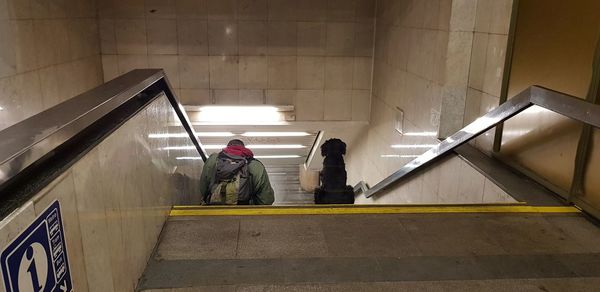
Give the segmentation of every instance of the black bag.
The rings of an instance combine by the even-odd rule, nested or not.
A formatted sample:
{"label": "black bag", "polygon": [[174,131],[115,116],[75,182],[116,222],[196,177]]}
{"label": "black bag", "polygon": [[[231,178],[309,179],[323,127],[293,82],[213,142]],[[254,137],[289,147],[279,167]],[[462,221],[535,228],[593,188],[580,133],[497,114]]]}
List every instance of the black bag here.
{"label": "black bag", "polygon": [[250,176],[248,170],[249,160],[243,157],[220,152],[217,158],[215,180],[214,184],[210,187],[210,193],[204,202],[210,205],[241,205],[250,204],[251,188]]}

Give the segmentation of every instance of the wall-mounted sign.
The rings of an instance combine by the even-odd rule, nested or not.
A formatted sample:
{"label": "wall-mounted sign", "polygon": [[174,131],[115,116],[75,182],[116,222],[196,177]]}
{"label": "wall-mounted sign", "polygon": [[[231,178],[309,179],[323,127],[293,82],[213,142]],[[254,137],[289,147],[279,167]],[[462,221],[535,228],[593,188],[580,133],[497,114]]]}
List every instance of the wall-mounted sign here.
{"label": "wall-mounted sign", "polygon": [[5,290],[9,292],[69,292],[73,289],[67,252],[64,231],[59,202],[55,200],[36,220],[3,250],[0,257]]}

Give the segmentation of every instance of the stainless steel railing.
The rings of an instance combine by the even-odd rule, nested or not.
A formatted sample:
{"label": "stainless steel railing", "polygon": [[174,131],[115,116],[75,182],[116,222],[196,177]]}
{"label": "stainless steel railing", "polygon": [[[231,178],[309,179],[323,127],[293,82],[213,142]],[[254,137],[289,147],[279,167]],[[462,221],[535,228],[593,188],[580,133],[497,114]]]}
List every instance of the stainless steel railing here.
{"label": "stainless steel railing", "polygon": [[176,98],[163,70],[157,69],[141,69],[132,71],[100,86],[29,118],[6,129],[0,131],[0,186],[17,175],[25,169],[44,157],[85,129],[116,109],[141,94],[150,89],[164,92],[195,147],[202,159],[206,161],[207,155],[200,142],[183,107]]}
{"label": "stainless steel railing", "polygon": [[365,186],[355,187],[355,191],[361,191],[367,197],[372,197],[386,190],[418,171],[439,160],[457,148],[530,107],[536,105],[581,122],[600,128],[600,105],[596,105],[575,97],[538,86],[532,86],[462,129],[404,166],[372,187],[365,190]]}

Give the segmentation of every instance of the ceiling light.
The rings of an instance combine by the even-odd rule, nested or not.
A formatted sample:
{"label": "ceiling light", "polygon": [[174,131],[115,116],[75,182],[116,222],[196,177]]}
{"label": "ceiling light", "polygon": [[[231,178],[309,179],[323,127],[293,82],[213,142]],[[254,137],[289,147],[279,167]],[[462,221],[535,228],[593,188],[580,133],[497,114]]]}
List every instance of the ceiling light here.
{"label": "ceiling light", "polygon": [[[256,156],[253,158],[262,159],[277,159],[296,158],[300,158],[303,156],[297,155],[265,155],[263,156]],[[203,158],[199,157],[193,156],[191,157],[178,157],[175,159],[180,160],[200,160]]]}
{"label": "ceiling light", "polygon": [[[196,136],[199,137],[231,137],[236,135],[230,132],[196,132]],[[151,134],[147,136],[150,138],[184,138],[189,136],[188,133],[162,133],[160,134]]]}
{"label": "ceiling light", "polygon": [[165,147],[161,149],[163,150],[192,150],[196,148],[193,146],[168,146],[170,147]]}
{"label": "ceiling light", "polygon": [[391,148],[402,149],[409,149],[426,148],[432,148],[438,146],[437,144],[432,144],[414,145],[406,145],[399,144],[395,145],[391,145]]}
{"label": "ceiling light", "polygon": [[402,155],[390,154],[388,155],[381,155],[381,158],[415,158],[420,156],[418,155]]}
{"label": "ceiling light", "polygon": [[[299,149],[306,148],[306,146],[297,144],[284,145],[286,144],[279,145],[261,144],[255,145],[249,145],[245,148],[252,149]],[[170,146],[162,148],[164,150],[192,150],[197,149],[193,146]],[[226,147],[226,145],[221,145],[207,144],[202,146],[203,148],[209,150],[222,149]]]}
{"label": "ceiling light", "polygon": [[286,117],[285,110],[280,110],[280,108],[273,106],[202,106],[194,109],[194,111],[190,110],[190,117],[194,123],[195,122],[217,125],[259,125],[268,124],[286,121]]}
{"label": "ceiling light", "polygon": [[299,158],[303,156],[297,155],[265,155],[263,156],[254,156],[254,158],[261,159],[277,159],[294,158]]}
{"label": "ceiling light", "polygon": [[252,149],[297,149],[306,148],[306,146],[297,144],[292,144],[288,145],[284,144],[280,145],[260,144],[261,145],[257,144],[258,145],[248,145],[247,148]]}
{"label": "ceiling light", "polygon": [[409,132],[402,134],[405,136],[411,136],[428,137],[437,136],[437,132]]}
{"label": "ceiling light", "polygon": [[[161,149],[163,150],[192,150],[196,149],[195,146],[168,146],[170,147],[165,147]],[[211,150],[222,149],[226,147],[226,145],[203,145],[202,147],[207,150]]]}
{"label": "ceiling light", "polygon": [[200,160],[203,158],[199,157],[177,157],[176,160]]}
{"label": "ceiling light", "polygon": [[230,132],[197,132],[197,137],[231,137],[236,135]]}
{"label": "ceiling light", "polygon": [[312,134],[305,132],[304,132],[246,132],[242,134],[242,136],[249,137],[295,137],[308,136]]}

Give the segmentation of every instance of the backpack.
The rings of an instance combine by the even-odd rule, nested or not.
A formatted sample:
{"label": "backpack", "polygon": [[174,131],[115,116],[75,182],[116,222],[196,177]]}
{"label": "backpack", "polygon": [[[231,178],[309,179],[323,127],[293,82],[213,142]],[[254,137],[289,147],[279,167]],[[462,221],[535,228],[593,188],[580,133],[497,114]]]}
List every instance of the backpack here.
{"label": "backpack", "polygon": [[206,203],[210,205],[245,205],[250,204],[251,194],[251,186],[250,175],[248,170],[249,160],[243,157],[220,152],[217,157],[215,180],[213,184],[210,188],[210,193],[206,199]]}

